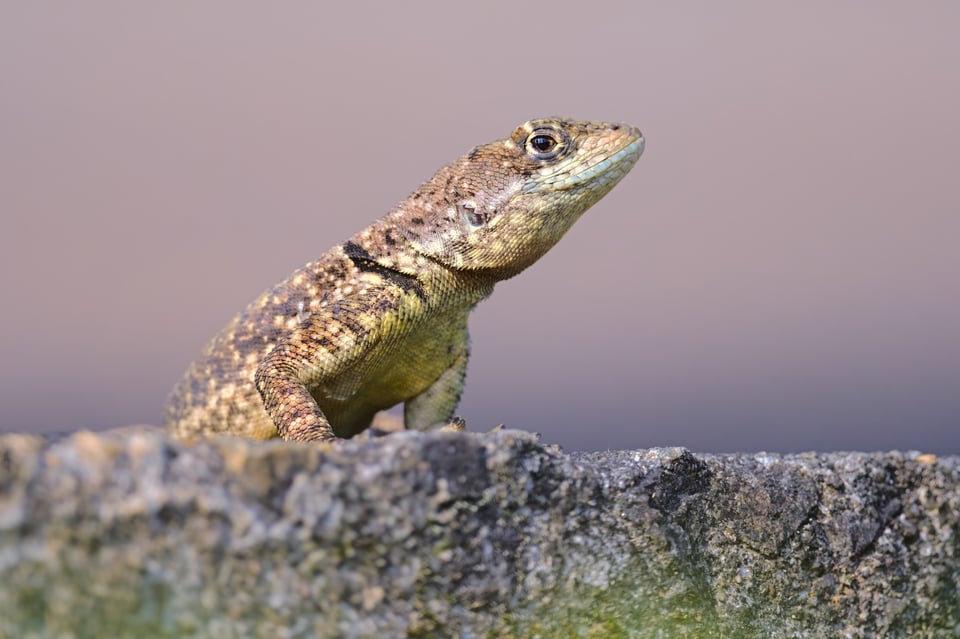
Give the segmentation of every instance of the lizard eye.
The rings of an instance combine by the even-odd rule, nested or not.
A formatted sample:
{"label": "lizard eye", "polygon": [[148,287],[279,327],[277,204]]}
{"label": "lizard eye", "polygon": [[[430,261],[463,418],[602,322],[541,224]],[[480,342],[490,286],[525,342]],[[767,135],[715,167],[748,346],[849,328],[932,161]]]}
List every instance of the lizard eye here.
{"label": "lizard eye", "polygon": [[525,144],[525,148],[528,153],[536,159],[541,160],[550,160],[555,158],[563,151],[566,146],[565,140],[558,132],[551,129],[545,129],[541,128],[535,130],[528,136]]}
{"label": "lizard eye", "polygon": [[531,138],[530,145],[539,153],[547,153],[551,151],[556,147],[557,143],[553,137],[546,135],[538,135]]}
{"label": "lizard eye", "polygon": [[461,202],[457,204],[457,209],[462,219],[469,228],[476,229],[482,226],[486,220],[485,215],[481,212],[477,211],[475,203],[468,201],[466,202]]}

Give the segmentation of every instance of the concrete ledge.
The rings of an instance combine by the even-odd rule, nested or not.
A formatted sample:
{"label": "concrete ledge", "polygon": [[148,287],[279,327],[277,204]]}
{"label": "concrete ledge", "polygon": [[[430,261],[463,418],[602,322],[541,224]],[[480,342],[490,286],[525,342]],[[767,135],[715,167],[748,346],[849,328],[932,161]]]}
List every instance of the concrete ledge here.
{"label": "concrete ledge", "polygon": [[905,453],[777,455],[697,455],[678,448],[566,455],[523,432],[507,431],[491,434],[401,433],[365,442],[345,442],[329,451],[314,446],[221,439],[187,447],[153,432],[81,433],[51,444],[28,436],[0,436],[0,637],[839,637],[960,637],[960,460]]}

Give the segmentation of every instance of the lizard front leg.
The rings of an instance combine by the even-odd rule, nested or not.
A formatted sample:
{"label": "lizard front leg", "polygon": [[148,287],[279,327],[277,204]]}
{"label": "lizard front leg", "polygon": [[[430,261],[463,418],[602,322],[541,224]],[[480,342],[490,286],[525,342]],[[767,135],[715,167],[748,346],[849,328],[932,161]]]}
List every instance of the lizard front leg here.
{"label": "lizard front leg", "polygon": [[255,385],[263,401],[265,409],[273,421],[281,438],[296,441],[334,441],[336,437],[329,422],[301,380],[298,368],[285,361],[289,358],[285,352],[277,348],[261,361],[255,375]]}
{"label": "lizard front leg", "polygon": [[[273,421],[281,438],[296,441],[332,441],[337,439],[329,420],[309,391],[309,387],[321,385],[345,371],[371,351],[384,338],[384,317],[395,311],[404,293],[391,287],[371,290],[353,295],[309,315],[274,347],[260,362],[254,377],[255,385],[262,398],[265,410]],[[377,309],[378,316],[373,315],[369,309]]]}
{"label": "lizard front leg", "polygon": [[[438,425],[451,425],[451,419],[462,395],[469,352],[466,346],[463,351],[432,385],[418,395],[406,401],[404,405],[404,421],[407,429],[425,430]],[[463,430],[462,419],[454,430]],[[463,344],[468,344],[466,333]]]}

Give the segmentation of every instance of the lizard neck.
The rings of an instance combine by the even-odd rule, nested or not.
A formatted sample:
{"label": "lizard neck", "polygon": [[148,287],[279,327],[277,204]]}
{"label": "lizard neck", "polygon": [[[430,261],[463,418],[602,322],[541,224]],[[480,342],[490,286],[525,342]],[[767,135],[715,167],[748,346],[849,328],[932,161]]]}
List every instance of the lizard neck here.
{"label": "lizard neck", "polygon": [[377,271],[388,278],[407,278],[411,283],[415,282],[431,305],[444,306],[471,307],[490,295],[496,282],[503,279],[490,271],[474,271],[452,267],[431,256],[418,251],[388,218],[378,221],[342,245],[343,252],[358,268]]}

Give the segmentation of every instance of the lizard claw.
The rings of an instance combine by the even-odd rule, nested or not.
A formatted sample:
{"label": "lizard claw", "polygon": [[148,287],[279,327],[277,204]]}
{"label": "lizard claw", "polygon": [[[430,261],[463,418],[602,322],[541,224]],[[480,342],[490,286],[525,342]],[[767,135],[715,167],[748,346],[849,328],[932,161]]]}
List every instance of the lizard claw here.
{"label": "lizard claw", "polygon": [[464,419],[458,416],[454,416],[446,425],[442,426],[439,430],[443,432],[466,432],[466,423]]}

